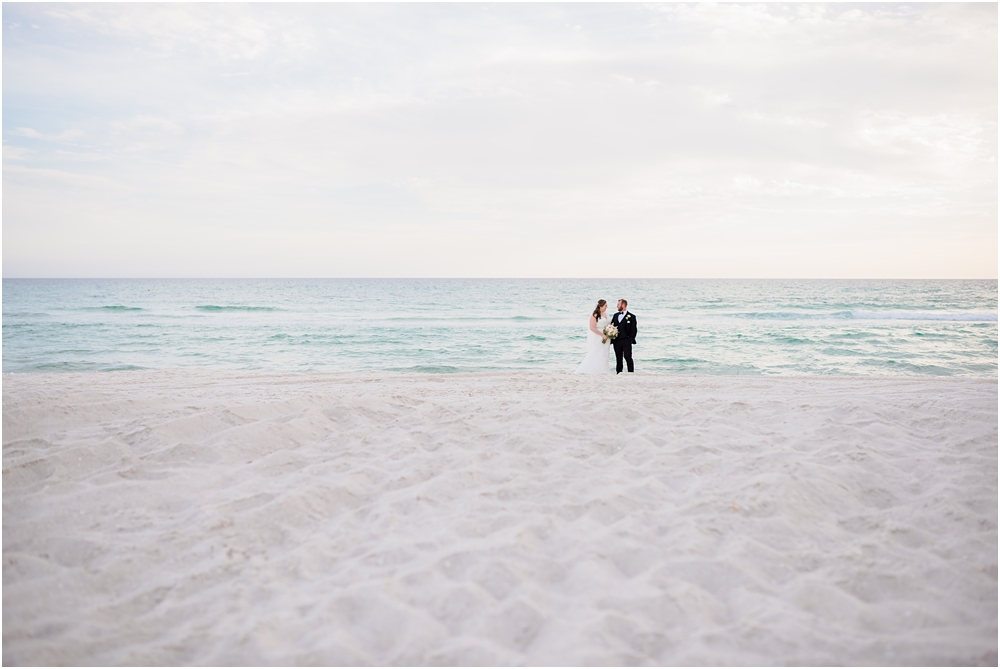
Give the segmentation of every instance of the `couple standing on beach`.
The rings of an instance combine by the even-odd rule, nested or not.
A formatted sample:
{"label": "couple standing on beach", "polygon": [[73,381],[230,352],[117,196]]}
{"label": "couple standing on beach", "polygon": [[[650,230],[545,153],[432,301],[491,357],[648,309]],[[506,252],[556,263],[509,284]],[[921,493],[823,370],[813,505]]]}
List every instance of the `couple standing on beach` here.
{"label": "couple standing on beach", "polygon": [[600,299],[589,320],[587,339],[587,355],[574,373],[595,374],[610,374],[609,355],[609,348],[614,347],[616,358],[616,372],[621,373],[626,362],[628,372],[634,372],[634,366],[631,354],[637,331],[636,316],[627,310],[628,302],[620,298],[617,303],[618,311],[612,318],[607,317],[607,300]]}

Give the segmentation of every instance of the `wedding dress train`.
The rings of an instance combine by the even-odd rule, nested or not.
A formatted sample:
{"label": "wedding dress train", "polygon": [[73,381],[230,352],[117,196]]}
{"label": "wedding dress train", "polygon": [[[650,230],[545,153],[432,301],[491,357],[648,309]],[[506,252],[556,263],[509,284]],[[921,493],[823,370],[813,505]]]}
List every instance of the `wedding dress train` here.
{"label": "wedding dress train", "polygon": [[[609,352],[611,347],[611,339],[602,344],[602,336],[595,334],[587,327],[587,352],[585,358],[574,372],[578,374],[610,374]],[[596,328],[600,331],[611,322],[611,318],[600,318],[596,324]]]}

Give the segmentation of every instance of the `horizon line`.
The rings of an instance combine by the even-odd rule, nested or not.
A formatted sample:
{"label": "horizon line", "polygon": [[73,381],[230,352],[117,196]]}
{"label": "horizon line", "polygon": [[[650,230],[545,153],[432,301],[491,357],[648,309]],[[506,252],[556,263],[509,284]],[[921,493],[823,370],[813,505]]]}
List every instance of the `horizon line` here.
{"label": "horizon line", "polygon": [[621,277],[609,279],[604,277],[586,277],[568,276],[564,277],[470,276],[214,276],[83,276],[61,277],[31,276],[3,276],[2,280],[167,280],[533,280],[578,280],[633,281],[656,280],[719,281],[998,281],[998,277],[675,277]]}

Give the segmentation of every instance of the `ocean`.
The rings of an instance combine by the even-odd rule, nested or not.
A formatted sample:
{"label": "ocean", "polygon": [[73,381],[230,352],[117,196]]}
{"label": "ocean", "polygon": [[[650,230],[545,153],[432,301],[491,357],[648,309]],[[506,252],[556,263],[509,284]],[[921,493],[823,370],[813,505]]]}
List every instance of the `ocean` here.
{"label": "ocean", "polygon": [[585,355],[587,318],[600,297],[609,301],[611,312],[618,297],[626,298],[639,326],[634,356],[637,372],[678,374],[996,376],[998,355],[998,293],[996,280],[735,280],[427,279],[3,279],[3,373],[107,371],[187,367],[285,371],[381,371],[446,373],[512,370],[570,373]]}

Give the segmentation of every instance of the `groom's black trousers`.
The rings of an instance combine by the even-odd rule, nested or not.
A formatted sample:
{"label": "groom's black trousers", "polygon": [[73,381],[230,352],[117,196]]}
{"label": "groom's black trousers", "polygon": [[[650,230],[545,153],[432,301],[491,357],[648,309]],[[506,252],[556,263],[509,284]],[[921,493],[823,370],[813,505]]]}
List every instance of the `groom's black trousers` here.
{"label": "groom's black trousers", "polygon": [[627,366],[628,372],[634,372],[634,366],[632,356],[632,341],[624,341],[620,343],[617,341],[613,341],[613,345],[616,357],[616,373],[621,373],[623,370],[623,357]]}

